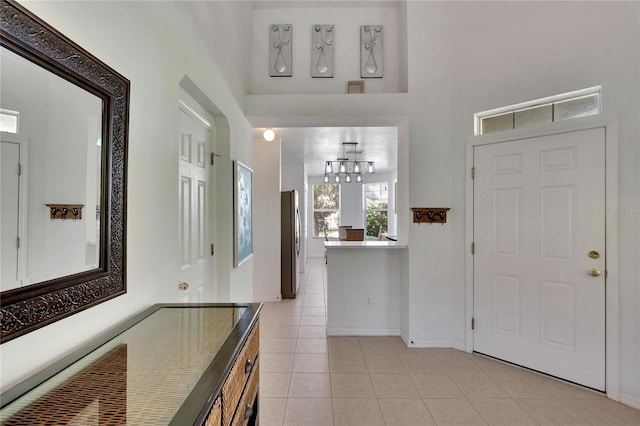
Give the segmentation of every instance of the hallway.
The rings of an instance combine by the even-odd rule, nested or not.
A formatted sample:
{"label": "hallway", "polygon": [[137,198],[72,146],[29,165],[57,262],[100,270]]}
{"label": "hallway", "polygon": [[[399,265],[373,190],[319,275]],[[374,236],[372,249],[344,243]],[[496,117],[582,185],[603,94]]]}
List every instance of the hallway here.
{"label": "hallway", "polygon": [[399,337],[329,337],[325,335],[326,313],[326,270],[321,259],[311,258],[303,275],[297,299],[265,304],[261,313],[260,392],[260,426],[285,425],[391,425],[395,426],[442,425],[623,425],[636,426],[640,424],[640,411],[610,400],[600,394],[479,356],[447,348],[409,349]]}

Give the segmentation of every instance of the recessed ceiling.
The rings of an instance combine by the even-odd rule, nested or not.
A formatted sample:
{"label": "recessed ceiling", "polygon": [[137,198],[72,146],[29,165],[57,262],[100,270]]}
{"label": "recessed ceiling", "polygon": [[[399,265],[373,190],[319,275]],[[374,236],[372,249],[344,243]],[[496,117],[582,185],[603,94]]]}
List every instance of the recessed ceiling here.
{"label": "recessed ceiling", "polygon": [[[397,169],[397,153],[398,131],[397,127],[287,127],[285,128],[273,128],[276,134],[276,140],[281,140],[281,158],[283,164],[306,164],[309,176],[321,176],[324,172],[324,162],[328,160],[335,160],[339,157],[343,157],[343,148],[345,149],[344,156],[352,160],[356,159],[352,146],[343,147],[342,142],[356,142],[357,160],[375,161],[376,173],[387,173]],[[253,136],[260,139],[265,128],[256,128]]]}

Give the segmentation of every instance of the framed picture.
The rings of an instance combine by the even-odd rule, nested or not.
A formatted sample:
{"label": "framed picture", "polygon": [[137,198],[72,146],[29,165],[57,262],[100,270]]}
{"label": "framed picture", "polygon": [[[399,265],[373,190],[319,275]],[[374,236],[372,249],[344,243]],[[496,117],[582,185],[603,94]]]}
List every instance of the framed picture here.
{"label": "framed picture", "polygon": [[252,234],[252,209],[253,197],[252,190],[253,186],[252,177],[253,171],[245,165],[234,159],[233,170],[233,175],[234,189],[233,193],[234,203],[234,266],[238,267],[253,255]]}

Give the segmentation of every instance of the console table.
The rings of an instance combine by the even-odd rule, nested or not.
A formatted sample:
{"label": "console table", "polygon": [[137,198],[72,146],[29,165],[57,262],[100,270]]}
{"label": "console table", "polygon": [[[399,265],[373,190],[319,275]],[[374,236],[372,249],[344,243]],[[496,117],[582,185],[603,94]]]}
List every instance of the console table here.
{"label": "console table", "polygon": [[208,426],[253,425],[257,423],[259,375],[259,318],[260,304],[159,304],[151,307],[48,368],[3,393],[0,400],[3,405],[0,414],[3,425],[59,424],[106,425],[204,425]]}

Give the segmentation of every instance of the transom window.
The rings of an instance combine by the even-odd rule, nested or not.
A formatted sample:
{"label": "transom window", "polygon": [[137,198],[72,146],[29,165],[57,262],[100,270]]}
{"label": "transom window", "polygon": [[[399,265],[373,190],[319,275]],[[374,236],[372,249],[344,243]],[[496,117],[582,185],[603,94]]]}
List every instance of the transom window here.
{"label": "transom window", "polygon": [[19,112],[4,109],[0,109],[0,131],[5,132],[16,134],[19,132]]}
{"label": "transom window", "polygon": [[481,135],[519,128],[599,114],[601,110],[601,86],[590,88],[532,101],[510,106],[487,111],[475,114],[475,135]]}
{"label": "transom window", "polygon": [[313,207],[314,229],[314,237],[329,237],[338,238],[338,228],[340,221],[340,184],[313,184]]}

